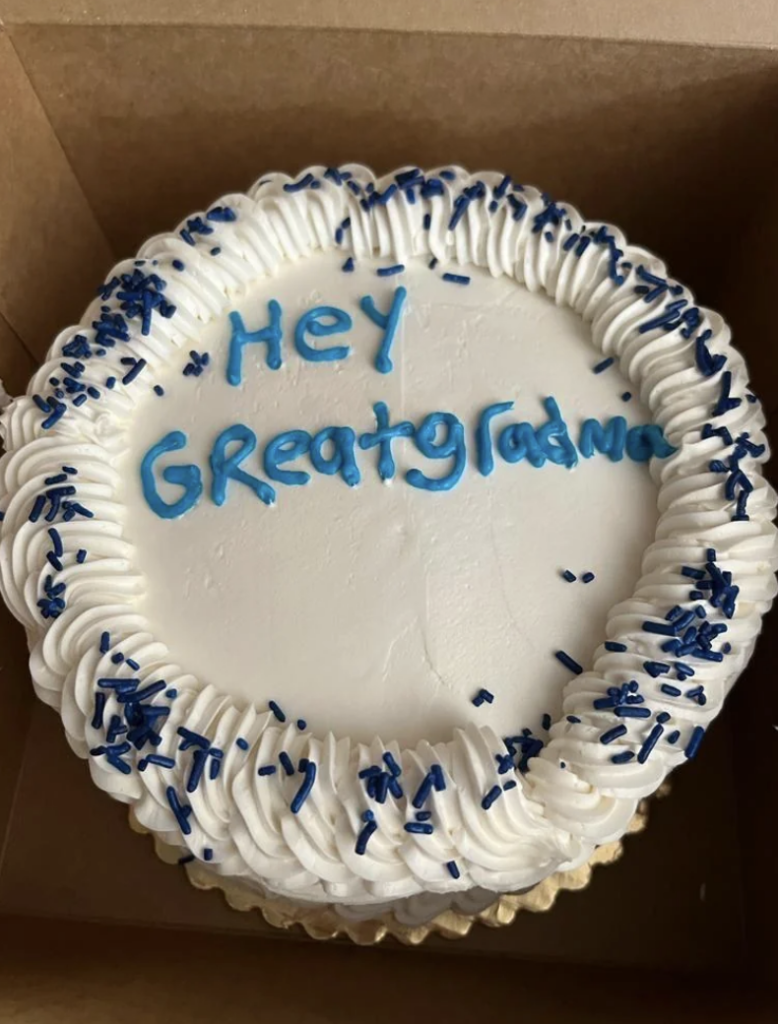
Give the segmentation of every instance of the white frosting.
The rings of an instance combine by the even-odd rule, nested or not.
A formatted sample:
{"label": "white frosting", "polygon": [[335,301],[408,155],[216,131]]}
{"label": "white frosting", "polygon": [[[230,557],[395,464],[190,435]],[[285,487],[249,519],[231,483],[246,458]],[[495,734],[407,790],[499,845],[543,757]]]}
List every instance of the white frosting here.
{"label": "white frosting", "polygon": [[[515,408],[494,421],[493,432],[513,420],[545,421],[540,399],[552,390],[576,437],[586,417],[626,414],[632,424],[651,420],[641,402],[621,402],[627,384],[616,371],[595,375],[589,327],[567,309],[474,267],[470,286],[451,285],[416,258],[401,277],[379,278],[374,271],[387,261],[361,260],[353,273],[342,273],[343,255],[327,253],[284,269],[237,301],[245,325],[265,324],[269,298],[280,301],[287,326],[286,362],[278,372],[266,368],[262,346],[246,350],[243,386],[233,389],[225,381],[230,321],[221,316],[201,335],[196,348],[210,352],[213,366],[200,377],[182,377],[183,353],[156,379],[165,389],[164,399],[148,396],[134,424],[121,472],[139,569],[148,584],[139,609],[165,639],[173,659],[229,695],[259,705],[274,697],[292,717],[303,716],[311,730],[369,743],[376,733],[402,744],[447,741],[456,727],[491,725],[499,734],[515,734],[528,725],[539,734],[544,712],[558,717],[569,672],[552,655],[560,646],[588,664],[612,605],[630,595],[657,521],[656,489],[645,464],[596,457],[575,468],[500,464],[488,478],[475,469],[473,439],[480,412],[492,403],[513,399]],[[236,421],[252,426],[260,447],[282,430],[304,427],[312,433],[331,424],[349,424],[359,433],[375,429],[373,403],[386,401],[393,419],[419,423],[434,409],[452,410],[464,421],[472,459],[457,487],[437,495],[408,486],[403,474],[414,465],[441,476],[441,466],[423,458],[411,441],[395,442],[396,479],[380,481],[375,450],[357,454],[363,478],[357,487],[316,474],[306,458],[294,464],[313,474],[306,487],[277,486],[277,503],[266,508],[249,489],[233,483],[225,506],[205,500],[179,520],[160,520],[143,499],[138,468],[145,452],[174,426],[188,436],[187,449],[160,459],[157,476],[166,464],[194,462],[204,468],[217,433]],[[352,314],[351,357],[336,364],[304,362],[291,344],[292,325],[306,308],[332,301]],[[407,310],[393,348],[394,372],[382,376],[373,367],[380,331],[359,311],[358,298],[370,293],[383,311],[400,281],[408,289]],[[597,571],[594,584],[569,586],[559,574],[567,565]],[[496,694],[495,703],[475,707],[470,700],[483,685]],[[174,502],[181,489],[160,482],[162,495]],[[243,468],[263,476],[259,452]]]}
{"label": "white frosting", "polygon": [[[736,503],[709,462],[731,457],[735,445],[700,433],[707,422],[764,445],[762,407],[746,400],[747,370],[719,316],[701,308],[695,330],[645,328],[678,295],[694,306],[688,289],[645,297],[635,268],[666,278],[663,263],[610,230],[624,282],[613,281],[610,249],[601,236],[580,255],[570,236],[584,231],[576,210],[535,232],[546,201],[531,188],[513,194],[529,207],[518,221],[505,198],[488,210],[502,175],[456,173],[435,196],[410,203],[400,194],[365,210],[351,190],[310,169],[320,188],[287,192],[283,174],[264,178],[248,195],[223,198],[238,216],[188,245],[177,235],[152,238],[139,257],[158,260],[174,316],[154,315],[148,337],[130,320],[131,342],[87,361],[82,378],[103,394],[68,412],[48,431],[32,397],[19,398],[2,417],[7,451],[0,468],[3,510],[0,579],[5,600],[28,630],[35,690],[60,710],[71,745],[82,756],[105,742],[105,731],[92,726],[97,678],[127,675],[110,660],[117,649],[140,664],[141,687],[163,678],[178,696],[154,695],[151,704],[170,708],[156,753],[176,758],[176,766],[123,773],[102,754],[88,757],[92,776],[101,788],[131,803],[141,824],[198,857],[213,850],[213,870],[300,899],[348,904],[379,904],[424,893],[519,889],[587,858],[595,845],[622,835],[637,805],[683,758],[696,728],[708,726],[746,662],[775,589],[775,495],[760,473],[766,454],[741,453],[739,464],[753,486],[746,520],[733,520]],[[574,470],[500,465],[488,480],[472,471],[448,494],[415,493],[399,478],[385,488],[374,477],[374,453],[359,453],[364,482],[356,493],[337,479],[315,478],[308,488],[282,489],[273,510],[237,491],[221,509],[204,503],[179,522],[160,524],[142,505],[129,468],[163,426],[188,430],[200,459],[221,423],[244,419],[262,438],[278,429],[337,423],[371,429],[370,403],[387,400],[395,420],[444,408],[471,424],[483,404],[515,397],[517,417],[539,422],[537,395],[555,394],[567,419],[623,413],[640,423],[650,415],[679,451],[651,464],[659,518],[639,568],[635,550],[653,528],[646,468],[596,457]],[[315,286],[334,305],[358,285],[332,269],[350,252],[366,267],[404,260],[412,309],[396,344],[394,373],[379,379],[364,358],[365,323],[355,329],[353,365],[303,367],[292,352],[277,384],[265,367],[261,378],[276,405],[263,406],[259,387],[231,395],[216,364],[196,382],[179,377],[186,351],[222,348],[227,310],[250,311],[272,291],[303,307]],[[705,602],[707,622],[726,622],[732,650],[719,662],[688,658],[706,702],[665,695],[644,662],[667,660],[664,637],[644,630],[646,620],[664,622],[671,606],[696,607],[682,565],[704,570],[709,547],[740,589],[732,620]],[[354,664],[325,619],[280,635],[305,649],[286,660],[284,642],[265,640],[255,680],[247,682],[256,645],[241,639],[220,598],[229,583],[266,614],[270,597],[252,578],[255,563],[266,571],[282,609],[304,588],[308,610],[350,569],[354,592],[339,591],[327,612],[356,616],[369,637]],[[29,522],[31,505],[63,464],[76,467],[77,499],[95,513],[60,524],[67,606],[56,619],[42,620],[38,606],[50,568],[47,522]],[[432,764],[440,764],[448,785],[430,797],[434,834],[410,835],[402,826],[414,816],[406,798],[375,805],[357,771],[381,762],[385,748],[372,729],[389,739],[410,796]],[[485,811],[481,799],[496,784],[501,738],[546,710],[556,713],[549,742],[517,784]],[[192,752],[179,752],[178,726],[194,730],[224,752],[220,774],[186,794]],[[624,720],[628,732],[610,745],[599,738],[623,720],[592,702],[634,678],[653,718]],[[316,783],[298,814],[289,810],[302,776],[257,776],[283,750],[317,765]],[[48,378],[61,373],[62,346],[99,316],[99,299],[78,328],[62,333],[28,391],[49,394]],[[473,275],[472,291],[436,281],[417,258],[430,254]],[[334,533],[301,525],[316,510],[354,520],[355,549]],[[615,358],[636,399],[621,408],[615,368],[599,379],[587,371],[599,352]],[[265,709],[268,696],[288,703],[311,721],[310,731],[280,725]],[[727,355],[724,367],[706,378],[695,363],[695,337],[707,329],[709,352]],[[614,764],[613,754],[640,751],[662,710],[673,716],[649,757]],[[122,377],[127,350],[149,364],[131,385],[103,391],[107,373]],[[382,619],[369,599],[370,565],[391,568]],[[550,656],[558,646],[581,658],[588,671],[569,682]],[[450,572],[460,600],[425,597],[422,584]],[[479,316],[489,326],[495,359],[472,359]],[[505,351],[514,314],[538,350]],[[563,568],[600,570],[595,584],[567,586],[555,575]],[[183,835],[165,793],[170,785],[192,809]],[[368,807],[379,825],[362,856],[354,848]],[[466,698],[482,684],[499,693],[492,708],[472,709]],[[726,372],[738,405],[713,418]],[[483,181],[456,227],[448,225],[464,189]],[[250,515],[269,521],[270,546],[241,526]],[[529,591],[537,597],[538,628],[522,638]],[[401,681],[388,709],[375,679],[377,649],[380,679]],[[433,325],[438,314],[454,331],[456,359]],[[300,539],[282,581],[279,547]],[[346,216],[352,220],[336,258],[327,255]],[[511,545],[511,495],[525,533]],[[397,630],[405,637],[394,659],[379,658]],[[627,644],[627,652],[607,652],[595,635]],[[393,285],[369,278],[377,304]],[[510,687],[517,665],[526,664],[527,685]],[[325,667],[348,668],[340,691]],[[109,689],[105,721],[123,707]],[[565,500],[577,503],[574,527],[563,518]],[[215,631],[230,653],[205,650]],[[349,168],[363,186],[375,179],[365,168]],[[392,536],[413,515],[415,534]],[[155,382],[171,389],[163,400],[149,393]],[[99,651],[102,631],[111,633],[111,651]],[[132,770],[148,749],[123,757]],[[471,573],[466,559],[475,554],[483,573]],[[89,552],[82,566],[71,555],[81,547]],[[333,693],[352,697],[335,711]],[[565,354],[543,367],[555,345]],[[446,313],[442,301],[469,307]],[[193,413],[186,396],[202,396]],[[434,519],[444,500],[452,512]]]}

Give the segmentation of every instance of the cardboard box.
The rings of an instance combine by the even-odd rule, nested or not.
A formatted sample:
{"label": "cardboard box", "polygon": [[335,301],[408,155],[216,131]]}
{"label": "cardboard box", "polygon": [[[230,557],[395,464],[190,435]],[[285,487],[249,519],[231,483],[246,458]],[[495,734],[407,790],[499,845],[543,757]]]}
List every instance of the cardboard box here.
{"label": "cardboard box", "polygon": [[[382,172],[405,162],[503,168],[625,229],[631,238],[663,254],[677,274],[730,320],[769,413],[778,414],[778,368],[771,316],[778,264],[778,193],[775,186],[778,19],[769,0],[738,6],[714,0],[634,6],[603,0],[549,4],[490,1],[410,4],[344,0],[206,3],[0,0],[0,375],[11,392],[20,391],[57,331],[77,318],[113,262],[221,193],[246,188],[265,169],[358,159]],[[449,1023],[507,1011],[551,1021],[769,1020],[778,950],[772,805],[778,794],[773,618],[768,621],[757,655],[697,761],[674,778],[672,796],[653,805],[647,833],[627,840],[624,859],[596,872],[587,891],[562,895],[551,913],[521,916],[509,929],[476,928],[461,942],[433,939],[420,950],[323,945],[269,928],[260,917],[230,911],[216,893],[195,892],[181,871],[157,861],[150,841],[129,832],[124,808],[99,793],[67,747],[56,714],[32,700],[23,631],[3,612],[0,657],[0,1018],[36,1021],[262,1019],[286,1022],[419,1019],[426,1013]]]}

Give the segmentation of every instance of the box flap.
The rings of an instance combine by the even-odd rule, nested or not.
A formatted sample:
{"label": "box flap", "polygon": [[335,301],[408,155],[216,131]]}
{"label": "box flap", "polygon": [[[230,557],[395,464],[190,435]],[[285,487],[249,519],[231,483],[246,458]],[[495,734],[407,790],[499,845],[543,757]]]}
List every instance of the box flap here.
{"label": "box flap", "polygon": [[0,28],[0,266],[0,315],[31,352],[40,358],[48,348],[57,332],[80,315],[112,260],[110,250],[8,38]]}
{"label": "box flap", "polygon": [[279,26],[495,34],[509,34],[668,41],[672,42],[761,46],[778,45],[778,21],[772,0],[749,0],[734,4],[727,0],[686,0],[682,3],[623,4],[608,0],[555,0],[554,4],[531,0],[426,0],[422,3],[375,0],[265,0],[258,4],[248,4],[243,0],[192,0],[184,5],[178,0],[137,0],[132,4],[118,4],[113,0],[1,0],[0,13],[6,24],[135,25],[206,25]]}
{"label": "box flap", "polygon": [[54,922],[8,919],[0,972],[0,1018],[34,1024],[102,1024],[106,1021],[197,1022],[228,1021],[232,1024],[349,1024],[439,1021],[443,1024],[469,1024],[483,1020],[541,1021],[545,1024],[602,1024],[627,1020],[632,1024],[654,1024],[659,1021],[717,1024],[764,1024],[775,1019],[761,995],[730,970],[713,978],[691,979],[654,971],[625,971],[509,962],[481,957],[450,957],[426,949],[406,950],[389,944],[378,952],[328,944],[271,942],[219,935],[206,936],[167,931]]}

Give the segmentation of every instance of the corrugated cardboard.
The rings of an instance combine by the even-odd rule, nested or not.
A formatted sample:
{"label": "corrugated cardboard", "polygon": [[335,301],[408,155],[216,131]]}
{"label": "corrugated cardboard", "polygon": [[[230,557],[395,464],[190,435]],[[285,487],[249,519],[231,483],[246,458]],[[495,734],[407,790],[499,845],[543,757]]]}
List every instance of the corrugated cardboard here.
{"label": "corrugated cardboard", "polygon": [[[0,0],[0,377],[18,391],[56,332],[80,314],[111,262],[223,192],[246,188],[264,169],[357,159],[383,170],[406,162],[504,168],[624,228],[633,239],[664,254],[675,272],[729,318],[766,406],[778,413],[778,358],[771,334],[778,245],[775,112],[778,95],[778,27],[771,2],[674,4],[453,2],[420,4],[363,2],[203,3]],[[765,794],[778,795],[772,631],[768,628],[736,700],[713,729],[697,762],[675,778],[671,797],[654,805],[647,834],[629,839],[622,862],[596,871],[588,891],[563,895],[552,913],[521,917],[509,930],[476,929],[461,943],[438,939],[418,951],[317,946],[228,909],[217,894],[194,892],[181,872],[156,860],[150,841],[128,831],[124,808],[100,794],[66,744],[56,715],[31,700],[23,633],[2,613],[0,658],[0,1020],[51,1021],[264,1019],[276,1022],[420,1019],[426,1013],[451,1022],[511,1011],[551,1021],[735,1020],[768,1020],[768,982],[778,963],[772,815],[765,813]]]}

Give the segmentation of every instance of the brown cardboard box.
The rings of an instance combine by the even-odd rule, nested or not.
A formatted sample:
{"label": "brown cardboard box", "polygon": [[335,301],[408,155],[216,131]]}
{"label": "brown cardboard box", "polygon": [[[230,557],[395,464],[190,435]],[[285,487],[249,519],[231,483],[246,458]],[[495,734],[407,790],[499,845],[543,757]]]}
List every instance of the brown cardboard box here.
{"label": "brown cardboard box", "polygon": [[[112,262],[221,193],[246,187],[265,169],[358,159],[382,171],[406,162],[504,168],[626,229],[631,238],[666,255],[673,269],[730,320],[768,410],[778,411],[778,365],[768,316],[778,270],[778,194],[775,189],[778,19],[769,0],[737,5],[721,0],[627,6],[610,0],[548,4],[500,0],[428,0],[421,4],[344,0],[196,3],[93,0],[0,0],[0,378],[18,392],[57,330],[77,318]],[[216,893],[195,893],[181,872],[156,860],[150,841],[129,832],[123,807],[102,797],[68,749],[55,713],[32,701],[23,633],[3,612],[0,675],[0,1020],[49,1021],[260,1019],[291,1022],[421,1019],[427,1012],[448,1023],[509,1011],[550,1021],[768,1021],[778,955],[772,803],[778,796],[778,766],[770,623],[752,665],[698,760],[674,779],[672,796],[653,805],[648,832],[627,841],[624,859],[598,871],[586,892],[562,895],[551,913],[521,916],[510,929],[477,929],[456,944],[434,939],[417,951],[326,946],[273,930],[258,917],[230,911]]]}

